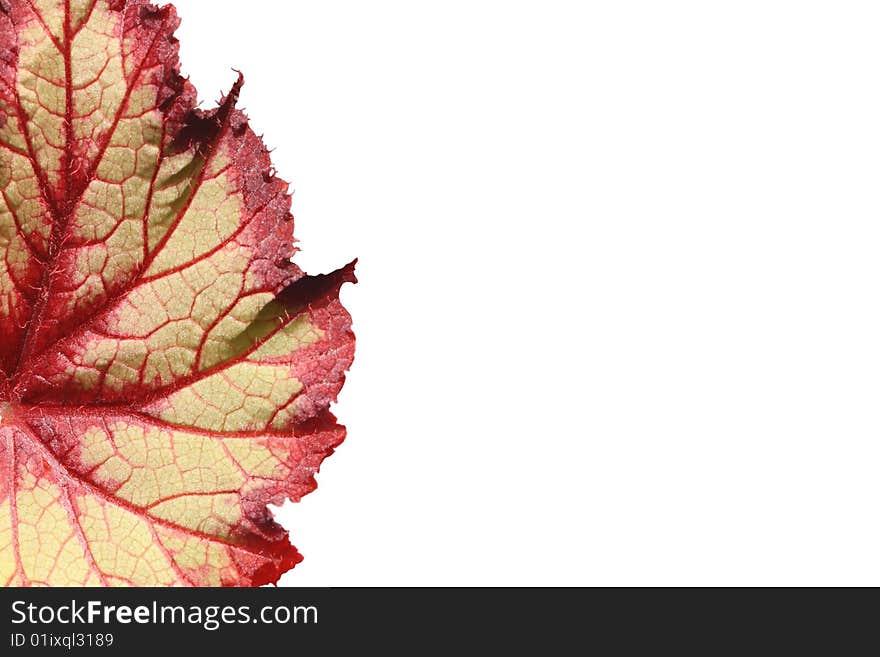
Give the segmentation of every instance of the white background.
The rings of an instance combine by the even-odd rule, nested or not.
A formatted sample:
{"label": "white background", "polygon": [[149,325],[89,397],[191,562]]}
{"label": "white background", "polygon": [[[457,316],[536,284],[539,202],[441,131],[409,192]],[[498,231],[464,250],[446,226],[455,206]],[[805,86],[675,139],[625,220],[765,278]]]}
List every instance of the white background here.
{"label": "white background", "polygon": [[880,585],[880,442],[880,256],[880,8],[873,2],[692,1],[592,2],[179,0],[183,65],[209,107],[234,80],[233,66],[247,75],[242,103],[271,148],[280,174],[293,183],[301,266],[324,273],[358,256],[360,284],[342,295],[355,318],[359,354],[336,411],[351,431],[348,440],[324,466],[318,491],[279,514],[307,559],[281,581],[288,585]]}

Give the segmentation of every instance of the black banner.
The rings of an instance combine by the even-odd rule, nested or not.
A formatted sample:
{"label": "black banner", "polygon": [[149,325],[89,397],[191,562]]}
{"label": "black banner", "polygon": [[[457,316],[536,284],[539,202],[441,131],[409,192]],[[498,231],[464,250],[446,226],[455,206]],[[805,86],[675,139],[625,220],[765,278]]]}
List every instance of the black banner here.
{"label": "black banner", "polygon": [[1,655],[85,653],[120,654],[146,650],[178,652],[184,649],[221,652],[246,651],[252,655],[315,649],[321,655],[354,648],[385,649],[420,654],[429,649],[460,650],[510,648],[539,650],[541,654],[570,654],[601,644],[608,652],[626,654],[649,647],[712,649],[723,646],[759,652],[788,649],[805,639],[813,650],[824,647],[837,653],[845,643],[858,644],[874,623],[873,590],[636,589],[265,589],[0,589]]}

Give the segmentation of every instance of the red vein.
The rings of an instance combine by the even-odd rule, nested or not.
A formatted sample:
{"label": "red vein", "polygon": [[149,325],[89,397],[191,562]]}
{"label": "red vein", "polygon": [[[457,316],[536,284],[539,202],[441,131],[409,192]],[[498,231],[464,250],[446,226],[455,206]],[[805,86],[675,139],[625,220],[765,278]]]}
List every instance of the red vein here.
{"label": "red vein", "polygon": [[[242,221],[238,227],[229,236],[214,247],[186,262],[151,276],[142,276],[138,284],[145,284],[183,271],[211,257],[221,251],[225,248],[245,231],[250,225],[252,221]],[[273,202],[279,197],[284,194],[280,192],[268,199],[250,214],[255,218]]]}
{"label": "red vein", "polygon": [[62,52],[65,71],[65,135],[64,164],[62,168],[64,172],[65,197],[67,201],[65,209],[66,220],[65,225],[69,220],[69,216],[72,209],[71,195],[72,183],[73,147],[75,136],[73,122],[74,115],[73,98],[72,45],[73,35],[71,29],[71,0],[64,0],[64,48]]}
{"label": "red vein", "polygon": [[[142,265],[140,274],[132,283],[138,283],[140,278],[149,268],[170,240],[174,232],[188,212],[198,192],[207,178],[207,173],[210,164],[218,149],[219,144],[229,128],[229,124],[232,114],[231,110],[221,106],[220,111],[225,112],[225,116],[221,115],[222,123],[214,139],[207,146],[208,152],[205,156],[198,176],[189,195],[164,234]],[[237,91],[235,87],[227,99],[227,103],[237,97]]]}
{"label": "red vein", "polygon": [[66,467],[41,439],[34,428],[26,423],[15,424],[30,436],[30,443],[44,456],[58,476],[82,488],[111,505],[133,514],[142,519],[149,525],[159,525],[169,530],[181,533],[197,539],[211,542],[232,549],[241,551],[262,559],[268,558],[263,554],[240,544],[228,543],[218,537],[185,527],[171,521],[151,515],[144,515],[144,509],[114,496]]}
{"label": "red vein", "polygon": [[19,522],[18,517],[16,489],[16,455],[15,438],[14,434],[10,434],[7,441],[10,455],[10,471],[9,482],[10,492],[9,496],[12,540],[16,563],[16,572],[20,574],[23,586],[28,583],[28,577],[24,570],[22,561],[19,541],[18,528]]}
{"label": "red vein", "polygon": [[97,0],[93,0],[86,14],[78,26],[76,30],[72,31],[74,36],[78,35],[82,30],[90,21],[92,15],[97,4]]}
{"label": "red vein", "polygon": [[[9,280],[11,281],[16,291],[20,294],[23,299],[31,304],[33,303],[32,295],[34,290],[30,289],[27,289],[24,284],[20,282],[10,266],[7,257],[6,260],[7,270]],[[8,378],[4,380],[8,383]]]}
{"label": "red vein", "polygon": [[[165,23],[163,22],[161,28],[157,30],[144,55],[138,64],[131,78],[130,84],[126,85],[126,90],[119,107],[110,126],[106,133],[106,137],[100,145],[97,153],[83,180],[82,189],[73,194],[77,198],[83,194],[94,177],[112,140],[114,134],[128,106],[132,94],[142,73],[158,42],[160,36],[164,33]],[[68,89],[72,92],[72,87],[68,82]]]}
{"label": "red vein", "polygon": [[143,254],[141,254],[144,262],[149,255],[149,213],[152,208],[153,201],[155,196],[156,185],[161,168],[164,162],[165,154],[163,148],[165,141],[167,126],[163,120],[159,142],[159,153],[156,164],[150,183],[143,215],[141,219],[142,225]]}
{"label": "red vein", "polygon": [[[223,118],[223,122],[213,141],[206,145],[206,155],[198,176],[183,207],[179,210],[167,231],[154,249],[144,260],[129,282],[106,299],[100,307],[93,309],[85,319],[61,334],[45,345],[39,350],[29,355],[28,362],[33,362],[51,349],[60,342],[69,338],[89,326],[97,317],[105,315],[116,307],[125,299],[127,294],[143,283],[143,276],[167,243],[170,237],[187,213],[202,184],[207,178],[206,173],[217,151],[218,145],[227,132],[232,113],[230,109]],[[237,97],[237,89],[240,85],[240,80],[227,98],[227,103]],[[15,381],[21,380],[21,373],[16,369]],[[149,207],[145,213],[145,223],[149,213]],[[228,244],[230,237],[223,244]],[[19,358],[19,366],[23,359]]]}
{"label": "red vein", "polygon": [[[70,0],[64,0],[64,47],[61,52],[64,60],[65,76],[65,145],[62,168],[64,175],[65,198],[70,199],[72,157],[72,146],[74,137],[72,121],[73,116],[70,18]],[[55,267],[43,266],[39,288],[40,292],[32,313],[27,322],[12,376],[13,382],[16,378],[23,362],[27,362],[34,347],[34,339],[42,323],[49,296],[51,279]],[[67,231],[71,209],[70,204],[66,202],[63,214],[53,202],[53,219],[47,260],[53,265],[57,261],[63,239]],[[21,124],[26,137],[30,152],[34,152],[26,128],[26,122]],[[20,115],[24,114],[20,98],[16,98]]]}
{"label": "red vein", "polygon": [[0,141],[0,147],[4,148],[9,151],[22,157],[29,158],[29,154],[25,151],[23,151],[5,142]]}
{"label": "red vein", "polygon": [[26,2],[42,27],[45,34],[50,39],[60,53],[63,47],[62,44],[50,29],[42,15],[36,8],[31,0],[26,0]]}
{"label": "red vein", "polygon": [[[32,427],[26,424],[18,424],[29,436],[32,444],[43,455],[58,477],[86,489],[113,505],[131,512],[139,517],[143,517],[141,513],[135,512],[131,506],[107,494],[84,479],[72,473],[43,442]],[[174,570],[178,571],[178,575],[182,576],[176,563],[156,533],[155,527],[150,523],[149,519],[144,518],[156,542],[165,554]],[[95,565],[96,570],[106,585],[103,572]],[[182,577],[184,581],[193,584],[186,577]]]}
{"label": "red vein", "polygon": [[153,537],[155,543],[166,557],[171,567],[179,578],[185,583],[195,587],[197,584],[186,575],[170,551],[158,535],[158,533],[153,525],[148,523],[150,532]]}
{"label": "red vein", "polygon": [[18,88],[10,88],[14,96],[14,107],[20,131],[25,141],[27,152],[27,156],[37,181],[41,195],[49,210],[53,220],[57,220],[58,210],[46,175],[39,163],[36,154],[36,150],[28,130],[30,119],[25,112]]}
{"label": "red vein", "polygon": [[[52,272],[62,249],[71,218],[79,199],[74,197],[72,185],[73,165],[72,147],[75,137],[73,130],[73,97],[71,48],[74,35],[71,30],[70,19],[70,0],[65,0],[65,46],[62,50],[65,66],[65,84],[66,102],[65,117],[66,145],[64,151],[65,206],[63,215],[54,205],[52,232],[47,265],[43,269],[39,286],[40,293],[33,312],[28,320],[12,376],[13,381],[19,380],[23,363],[30,362],[65,336],[60,336],[39,350],[34,352],[34,338],[42,322],[49,296]],[[91,166],[82,189],[77,191],[77,197],[85,193],[89,182],[96,172],[128,105],[135,86],[165,26],[163,22],[162,29],[158,29],[146,53],[139,63],[123,98],[107,136]],[[26,130],[23,130],[31,153],[33,149]],[[17,98],[17,108],[23,116],[21,101]],[[48,191],[48,182],[40,185]],[[52,199],[45,190],[43,196]],[[22,127],[26,124],[20,120]],[[33,163],[36,168],[35,157]]]}
{"label": "red vein", "polygon": [[146,413],[125,406],[101,407],[99,411],[94,407],[28,406],[17,406],[17,411],[29,416],[34,420],[48,417],[68,420],[73,417],[105,422],[108,416],[123,421],[135,420],[166,432],[178,432],[203,437],[226,440],[276,439],[287,441],[329,431],[341,430],[341,426],[335,423],[329,426],[319,425],[312,430],[293,434],[285,432],[266,430],[243,430],[225,434],[197,427],[170,424]]}
{"label": "red vein", "polygon": [[[171,384],[159,388],[144,396],[137,406],[142,409],[146,407],[157,400],[166,398],[181,390],[201,381],[228,370],[237,365],[246,363],[249,356],[253,355],[262,346],[286,327],[289,323],[279,316],[279,324],[265,336],[253,341],[249,347],[235,356],[204,369],[194,372],[188,376],[180,377]],[[294,317],[299,317],[301,312]],[[267,304],[271,305],[274,301]]]}
{"label": "red vein", "polygon": [[[238,488],[233,490],[220,490],[203,492],[201,491],[194,491],[178,493],[160,498],[146,506],[145,509],[152,510],[156,507],[166,503],[181,499],[193,497],[210,497],[222,495],[239,495],[242,493]],[[250,478],[248,475],[246,479]]]}
{"label": "red vein", "polygon": [[0,193],[12,217],[18,232],[21,236],[32,256],[41,263],[43,260],[38,250],[32,242],[30,237],[25,231],[18,215],[13,205],[9,199],[6,191],[4,188]]}
{"label": "red vein", "polygon": [[76,513],[73,507],[73,503],[67,488],[63,488],[62,491],[64,500],[62,503],[67,513],[68,517],[75,526],[74,529],[90,567],[98,576],[103,586],[109,586],[108,581],[103,572],[98,566],[92,549],[86,537],[79,517]]}

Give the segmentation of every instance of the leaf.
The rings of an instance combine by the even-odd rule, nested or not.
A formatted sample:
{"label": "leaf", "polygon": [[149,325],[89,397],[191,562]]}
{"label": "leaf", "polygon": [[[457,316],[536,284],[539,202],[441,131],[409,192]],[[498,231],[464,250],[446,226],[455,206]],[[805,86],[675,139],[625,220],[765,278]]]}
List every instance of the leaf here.
{"label": "leaf", "polygon": [[302,559],[266,506],[299,499],[315,488],[315,472],[346,434],[328,409],[341,389],[355,349],[349,317],[337,298],[342,283],[355,281],[353,264],[327,276],[307,276],[293,264],[293,226],[287,184],[274,176],[267,150],[236,106],[242,78],[211,112],[195,109],[196,90],[179,75],[174,7],[157,8],[145,0],[0,0],[0,443],[0,582],[10,585],[212,585],[255,586],[273,582]]}

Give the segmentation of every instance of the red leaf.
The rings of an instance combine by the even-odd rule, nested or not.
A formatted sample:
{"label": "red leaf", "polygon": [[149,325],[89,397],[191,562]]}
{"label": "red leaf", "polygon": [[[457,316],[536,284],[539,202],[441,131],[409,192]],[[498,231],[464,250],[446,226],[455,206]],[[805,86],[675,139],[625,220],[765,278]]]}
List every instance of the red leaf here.
{"label": "red leaf", "polygon": [[319,464],[346,435],[330,411],[355,353],[350,317],[338,300],[341,284],[355,281],[353,264],[327,276],[307,276],[293,263],[293,225],[287,184],[274,176],[267,150],[236,106],[242,78],[214,111],[195,110],[195,89],[179,75],[174,7],[157,8],[145,0],[0,0],[0,439],[0,581],[8,585],[258,585],[273,582],[302,559],[272,518],[266,504],[299,499],[313,489]]}

